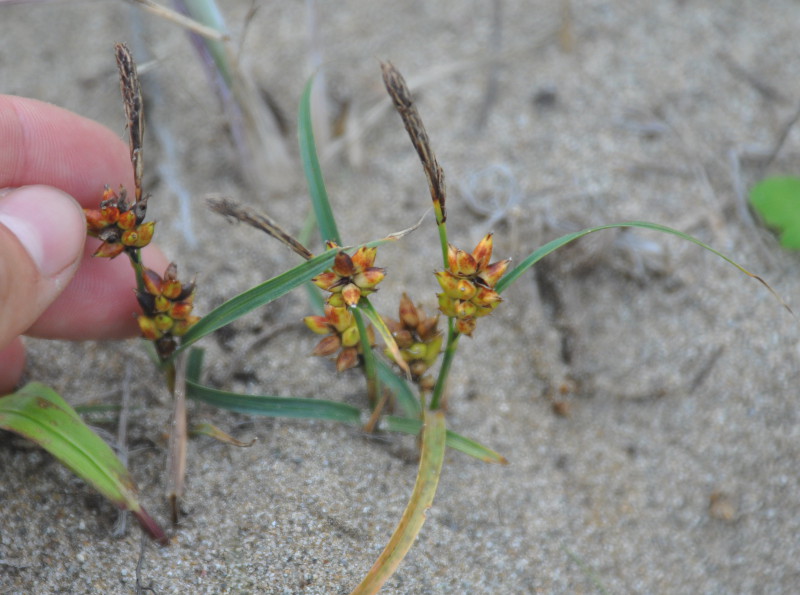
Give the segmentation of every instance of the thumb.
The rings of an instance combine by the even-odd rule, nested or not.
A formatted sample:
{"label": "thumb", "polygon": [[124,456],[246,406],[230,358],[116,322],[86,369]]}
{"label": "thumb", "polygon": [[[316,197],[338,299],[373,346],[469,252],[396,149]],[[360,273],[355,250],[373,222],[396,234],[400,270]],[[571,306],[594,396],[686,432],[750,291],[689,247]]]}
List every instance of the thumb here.
{"label": "thumb", "polygon": [[29,186],[0,193],[0,350],[7,345],[18,335],[24,333],[67,285],[77,269],[82,255],[85,238],[85,220],[81,208],[73,198],[63,192],[47,186]]}

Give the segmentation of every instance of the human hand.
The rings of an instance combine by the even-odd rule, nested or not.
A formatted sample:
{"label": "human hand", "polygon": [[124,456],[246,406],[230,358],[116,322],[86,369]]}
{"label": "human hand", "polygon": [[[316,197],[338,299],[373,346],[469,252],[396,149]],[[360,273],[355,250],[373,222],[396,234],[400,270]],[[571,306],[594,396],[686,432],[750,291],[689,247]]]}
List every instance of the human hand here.
{"label": "human hand", "polygon": [[[110,130],[97,123],[55,106],[30,99],[0,94],[0,190],[0,233],[0,395],[10,392],[21,378],[25,360],[25,351],[20,335],[69,340],[116,339],[139,334],[134,313],[140,311],[134,295],[135,275],[126,257],[111,260],[90,258],[100,241],[86,236],[86,223],[81,207],[97,208],[105,185],[133,189],[133,174],[127,146]],[[165,270],[168,261],[157,248],[149,246],[142,251],[145,265],[157,271]]]}

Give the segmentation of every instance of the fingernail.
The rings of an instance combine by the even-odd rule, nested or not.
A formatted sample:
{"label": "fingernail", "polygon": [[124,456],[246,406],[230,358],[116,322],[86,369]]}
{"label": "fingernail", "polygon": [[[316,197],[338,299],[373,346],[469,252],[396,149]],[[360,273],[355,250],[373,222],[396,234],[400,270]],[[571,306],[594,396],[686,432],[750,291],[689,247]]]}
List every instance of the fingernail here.
{"label": "fingernail", "polygon": [[0,222],[14,234],[26,250],[44,277],[53,277],[75,262],[80,257],[85,238],[85,222],[83,214],[76,201],[66,194],[53,188],[45,186],[28,186],[0,194]]}

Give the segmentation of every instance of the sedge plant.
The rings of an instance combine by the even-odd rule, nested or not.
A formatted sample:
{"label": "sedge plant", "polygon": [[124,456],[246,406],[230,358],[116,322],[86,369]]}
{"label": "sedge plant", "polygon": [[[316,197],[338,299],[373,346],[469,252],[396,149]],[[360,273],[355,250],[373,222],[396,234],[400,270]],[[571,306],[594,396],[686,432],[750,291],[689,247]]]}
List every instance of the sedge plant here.
{"label": "sedge plant", "polygon": [[[170,266],[163,275],[143,268],[140,250],[153,237],[154,223],[145,221],[148,196],[141,194],[142,105],[133,63],[124,45],[116,46],[131,137],[131,157],[137,184],[132,201],[124,190],[106,192],[98,210],[87,210],[87,231],[103,241],[97,255],[113,258],[125,252],[135,270],[141,334],[154,345],[157,358],[174,396],[175,407],[170,449],[172,458],[170,498],[175,518],[182,485],[186,432],[184,397],[224,409],[252,415],[326,420],[359,426],[369,431],[397,432],[419,436],[420,458],[416,481],[405,511],[380,556],[353,593],[376,593],[397,569],[423,527],[426,510],[432,506],[447,447],[489,463],[508,463],[501,454],[448,428],[444,409],[448,382],[461,339],[479,334],[478,325],[491,324],[490,316],[502,303],[502,293],[545,256],[588,234],[611,228],[637,227],[670,234],[699,245],[770,288],[763,280],[696,238],[666,226],[638,221],[601,225],[565,235],[540,246],[513,268],[509,259],[493,259],[493,236],[489,233],[470,251],[451,243],[446,226],[448,210],[445,179],[409,89],[399,72],[389,63],[381,65],[384,83],[423,165],[432,201],[442,262],[435,274],[442,291],[437,294],[438,314],[428,314],[403,291],[397,318],[379,315],[369,298],[392,272],[379,266],[378,247],[399,240],[418,226],[359,245],[346,245],[340,236],[324,184],[311,125],[311,79],[301,97],[298,121],[299,146],[314,216],[325,248],[317,255],[286,233],[270,217],[227,199],[211,204],[215,211],[258,228],[289,246],[303,260],[298,265],[232,298],[199,319],[192,312],[195,286],[178,280],[176,267]],[[203,351],[195,345],[202,338],[301,286],[306,286],[320,310],[304,319],[309,329],[321,336],[313,355],[334,358],[336,370],[362,369],[366,380],[367,409],[327,399],[241,394],[205,385],[202,379]],[[138,504],[130,475],[106,445],[86,427],[60,397],[42,385],[33,384],[0,400],[0,426],[32,438],[122,507],[133,510],[149,534],[166,544],[165,534]],[[220,434],[214,427],[204,433]]]}
{"label": "sedge plant", "polygon": [[[477,328],[502,302],[501,294],[543,257],[586,235],[606,229],[636,227],[670,234],[702,246],[774,292],[762,279],[694,237],[660,224],[638,221],[608,224],[564,235],[538,248],[512,269],[510,259],[493,260],[493,234],[486,235],[471,252],[455,246],[448,237],[446,191],[444,176],[408,87],[399,72],[389,63],[381,65],[385,86],[417,152],[427,178],[441,252],[441,268],[435,274],[442,291],[436,295],[440,312],[430,316],[403,292],[397,319],[379,315],[369,299],[390,272],[378,266],[377,246],[398,239],[414,228],[363,245],[343,247],[322,175],[311,125],[311,80],[307,84],[300,102],[298,125],[300,150],[316,223],[326,249],[316,256],[285,232],[267,216],[230,201],[215,201],[211,207],[220,213],[259,228],[296,251],[306,262],[230,300],[201,319],[185,336],[181,349],[249,312],[304,284],[325,292],[322,300],[311,290],[320,311],[303,319],[307,327],[322,337],[311,355],[333,358],[337,372],[359,367],[364,372],[369,409],[365,414],[356,407],[330,400],[237,394],[202,385],[199,367],[193,366],[186,389],[189,398],[239,412],[266,416],[321,419],[359,425],[368,431],[397,431],[419,436],[420,458],[416,482],[404,514],[379,558],[353,593],[376,593],[397,568],[422,529],[426,510],[432,505],[447,446],[484,461],[504,464],[508,461],[498,453],[447,428],[444,409],[448,381],[462,336],[471,337]],[[384,349],[375,349],[376,335],[384,341]],[[391,400],[395,414],[388,414],[387,401]],[[438,327],[442,316],[446,321],[444,329]]]}

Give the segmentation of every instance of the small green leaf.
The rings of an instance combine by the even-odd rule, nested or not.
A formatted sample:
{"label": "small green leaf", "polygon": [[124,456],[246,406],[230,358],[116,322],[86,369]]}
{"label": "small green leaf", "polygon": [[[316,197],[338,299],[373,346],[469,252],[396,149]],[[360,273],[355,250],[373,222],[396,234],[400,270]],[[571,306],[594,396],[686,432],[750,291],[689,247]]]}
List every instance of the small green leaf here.
{"label": "small green leaf", "polygon": [[13,394],[0,398],[0,428],[22,435],[49,452],[75,474],[89,483],[121,509],[132,511],[145,531],[154,539],[164,545],[169,541],[160,526],[151,518],[138,501],[137,488],[130,474],[108,445],[87,427],[66,401],[50,388],[40,383],[32,382]]}
{"label": "small green leaf", "polygon": [[343,422],[357,425],[361,425],[361,414],[359,409],[353,406],[328,400],[260,395],[247,395],[219,390],[204,386],[187,380],[187,395],[190,399],[203,402],[219,408],[246,414],[301,419],[316,419]]}
{"label": "small green leaf", "polygon": [[408,364],[403,359],[394,337],[384,321],[367,298],[362,298],[359,302],[358,307],[359,311],[363,312],[372,323],[378,333],[382,337],[395,362],[410,378],[410,372]]}
{"label": "small green leaf", "polygon": [[424,523],[427,510],[431,507],[436,491],[444,458],[445,448],[446,429],[444,412],[425,410],[420,461],[416,482],[409,502],[392,536],[381,554],[363,581],[353,590],[351,595],[364,595],[377,593],[385,582],[392,576],[415,541]]}
{"label": "small green leaf", "polygon": [[[181,351],[205,336],[234,321],[255,309],[277,299],[331,267],[337,252],[336,250],[329,250],[265,282],[247,290],[227,301],[203,317],[183,336],[181,345],[177,351]],[[341,248],[349,252],[353,252],[362,246],[373,247],[398,240],[418,226],[416,226],[358,246]]]}
{"label": "small green leaf", "polygon": [[277,299],[325,270],[331,266],[335,256],[335,251],[328,251],[289,270],[230,299],[200,319],[186,334],[183,338],[180,349],[184,349],[206,335],[234,321],[255,309]]}
{"label": "small green leaf", "polygon": [[[376,358],[378,376],[384,386],[390,390],[394,395],[397,403],[403,410],[408,417],[420,418],[421,408],[420,404],[406,380],[398,376],[386,362],[380,358]],[[418,429],[414,433],[418,433]]]}
{"label": "small green leaf", "polygon": [[800,250],[800,178],[792,177],[773,177],[762,180],[751,189],[749,199],[751,204],[764,221],[766,225],[775,229],[779,232],[781,246],[790,250]]}
{"label": "small green leaf", "polygon": [[309,188],[309,192],[318,225],[323,241],[330,240],[341,245],[341,240],[326,190],[318,158],[313,130],[311,112],[311,97],[314,77],[310,77],[306,85],[300,101],[298,119],[298,127],[299,147],[305,175]]}
{"label": "small green leaf", "polygon": [[[471,439],[465,437],[447,429],[446,443],[448,448],[452,448],[484,462],[500,464],[508,464],[507,459],[495,451]],[[385,416],[378,427],[382,430],[405,433],[411,435],[418,435],[422,427],[422,422],[418,419],[390,416]]]}
{"label": "small green leaf", "polygon": [[591,233],[607,229],[631,227],[649,229],[676,236],[696,244],[727,262],[748,276],[757,280],[763,285],[788,309],[786,305],[770,286],[762,279],[749,271],[728,257],[693,236],[666,226],[649,222],[633,221],[599,226],[564,235],[551,241],[535,250],[519,265],[503,277],[497,284],[495,288],[500,294],[511,285],[534,264],[551,253],[567,244]]}

